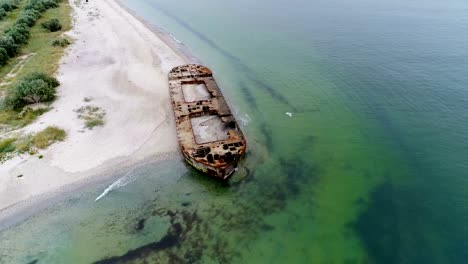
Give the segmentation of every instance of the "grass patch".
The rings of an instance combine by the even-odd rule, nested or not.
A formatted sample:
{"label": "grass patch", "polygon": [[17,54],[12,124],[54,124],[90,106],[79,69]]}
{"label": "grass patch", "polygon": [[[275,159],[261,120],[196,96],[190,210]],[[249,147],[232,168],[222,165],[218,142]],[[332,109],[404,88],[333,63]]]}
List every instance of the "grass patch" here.
{"label": "grass patch", "polygon": [[[36,134],[23,136],[16,138],[8,138],[0,140],[0,163],[1,163],[13,157],[17,154],[27,153],[31,155],[35,155],[38,149],[44,149],[56,142],[63,141],[66,137],[66,132],[60,128],[54,127],[48,127],[40,132]],[[40,158],[44,157],[41,154],[39,157]]]}
{"label": "grass patch", "polygon": [[103,119],[97,118],[94,118],[86,120],[85,124],[86,128],[91,129],[91,130],[95,127],[99,126],[103,126],[104,124],[104,123]]}
{"label": "grass patch", "polygon": [[0,161],[2,161],[14,152],[16,151],[16,146],[15,148],[14,142],[17,140],[14,138],[6,138],[8,139],[4,139],[0,140]]}
{"label": "grass patch", "polygon": [[32,150],[33,145],[32,142],[32,137],[31,135],[27,135],[29,136],[22,137],[16,140],[15,144],[16,148],[19,153],[25,153],[27,152],[31,154],[34,154],[35,152],[36,151]]}
{"label": "grass patch", "polygon": [[34,146],[39,149],[43,149],[58,141],[62,141],[64,140],[66,136],[66,132],[63,130],[59,128],[55,127],[47,127],[46,129],[40,132],[33,136],[32,141]]}
{"label": "grass patch", "polygon": [[17,128],[21,128],[31,123],[37,119],[40,116],[46,112],[50,110],[50,108],[42,108],[35,110],[33,110],[29,108],[25,108],[25,109],[20,112],[19,112],[12,110],[8,110],[0,111],[0,124],[8,125],[13,129]]}
{"label": "grass patch", "polygon": [[101,108],[96,106],[88,105],[89,106],[84,106],[74,111],[78,113],[78,118],[79,118],[85,121],[85,127],[91,130],[96,127],[98,126],[102,126],[105,124],[104,119],[106,114],[104,110]]}

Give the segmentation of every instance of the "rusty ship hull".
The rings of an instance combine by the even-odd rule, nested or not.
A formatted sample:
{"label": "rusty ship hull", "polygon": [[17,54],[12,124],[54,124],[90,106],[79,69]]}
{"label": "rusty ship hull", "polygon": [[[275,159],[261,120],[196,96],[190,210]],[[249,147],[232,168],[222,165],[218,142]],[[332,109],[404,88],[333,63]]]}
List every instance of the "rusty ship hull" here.
{"label": "rusty ship hull", "polygon": [[213,177],[225,180],[234,172],[239,162],[246,152],[247,142],[216,82],[210,69],[202,65],[188,64],[173,68],[169,74],[169,90],[175,117],[179,143],[183,154],[187,162],[195,168]]}

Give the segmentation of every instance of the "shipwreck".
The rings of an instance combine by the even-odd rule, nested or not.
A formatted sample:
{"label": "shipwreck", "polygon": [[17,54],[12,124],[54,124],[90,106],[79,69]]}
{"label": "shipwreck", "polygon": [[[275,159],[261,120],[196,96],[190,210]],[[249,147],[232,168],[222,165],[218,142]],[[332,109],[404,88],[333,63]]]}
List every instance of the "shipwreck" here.
{"label": "shipwreck", "polygon": [[183,154],[187,162],[197,169],[213,177],[225,180],[235,171],[239,162],[246,152],[246,140],[219,88],[210,69],[201,65],[189,64],[173,68],[169,74],[169,90],[175,117],[179,143]]}

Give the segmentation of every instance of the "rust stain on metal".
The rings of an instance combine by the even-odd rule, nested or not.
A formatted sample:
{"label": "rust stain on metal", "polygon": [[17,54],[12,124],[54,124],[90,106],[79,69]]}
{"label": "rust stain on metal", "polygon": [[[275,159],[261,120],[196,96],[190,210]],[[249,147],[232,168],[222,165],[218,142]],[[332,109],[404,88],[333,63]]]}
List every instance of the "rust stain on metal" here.
{"label": "rust stain on metal", "polygon": [[188,163],[211,176],[222,179],[227,179],[235,170],[240,159],[244,156],[246,149],[246,140],[227,104],[210,70],[206,66],[191,64],[174,67],[169,74],[169,86],[171,99],[176,121],[178,137],[182,152]]}

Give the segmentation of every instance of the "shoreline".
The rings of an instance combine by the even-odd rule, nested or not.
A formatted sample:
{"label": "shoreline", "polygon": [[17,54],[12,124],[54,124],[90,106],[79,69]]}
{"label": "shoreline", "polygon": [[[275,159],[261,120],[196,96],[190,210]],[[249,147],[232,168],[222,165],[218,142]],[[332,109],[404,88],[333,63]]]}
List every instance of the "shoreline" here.
{"label": "shoreline", "polygon": [[[135,169],[152,164],[158,164],[172,160],[178,160],[183,164],[183,157],[179,154],[175,154],[173,155],[151,156],[139,162],[119,168],[119,171],[109,170],[101,173],[95,177],[92,176],[83,178],[75,182],[67,184],[57,189],[37,195],[29,199],[24,200],[0,210],[0,232],[18,225],[44,210],[68,198],[71,193],[77,193],[85,190],[90,186],[94,187],[100,185],[107,186],[108,183],[114,182],[125,176],[129,172]],[[99,202],[92,199],[91,203]]]}
{"label": "shoreline", "polygon": [[[67,50],[61,61],[57,75],[62,84],[58,90],[59,98],[53,105],[53,109],[23,130],[31,133],[53,122],[60,126],[67,125],[66,130],[69,135],[65,141],[52,146],[43,153],[44,159],[40,160],[33,156],[18,157],[4,163],[0,168],[0,218],[2,222],[0,230],[4,229],[5,222],[13,223],[13,217],[34,208],[31,212],[25,213],[30,216],[41,210],[35,207],[44,200],[53,200],[72,190],[76,190],[114,178],[123,170],[129,170],[133,167],[180,157],[175,130],[174,118],[170,106],[167,73],[174,66],[184,63],[198,61],[183,44],[177,42],[168,33],[139,17],[119,0],[105,0],[101,2],[82,2],[79,6],[71,0],[72,10],[73,29],[66,33],[76,40]],[[101,105],[110,116],[103,128],[84,132],[74,110],[82,99],[75,96],[86,96],[79,84],[86,81],[96,83],[86,92],[95,92],[94,87],[103,87],[101,94],[92,101]],[[160,106],[154,106],[155,102],[151,99],[159,100]],[[99,71],[89,69],[99,65]],[[136,116],[142,119],[136,122],[132,119]],[[16,176],[24,173],[25,177],[20,178]],[[115,110],[119,116],[112,116]],[[125,135],[115,136],[116,132]],[[104,154],[99,153],[99,146]],[[109,68],[109,74],[104,72]],[[8,172],[8,177],[2,176]],[[121,95],[127,94],[130,98]]]}
{"label": "shoreline", "polygon": [[118,5],[125,11],[151,31],[161,40],[188,63],[196,63],[201,64],[201,60],[194,55],[185,44],[176,40],[174,36],[162,28],[150,23],[127,6],[120,0],[109,0],[114,2]]}

